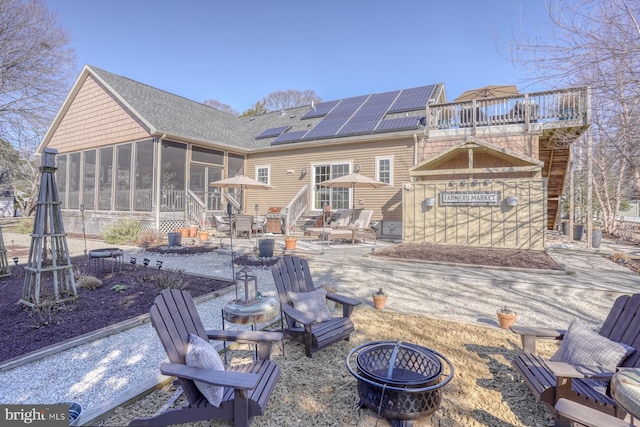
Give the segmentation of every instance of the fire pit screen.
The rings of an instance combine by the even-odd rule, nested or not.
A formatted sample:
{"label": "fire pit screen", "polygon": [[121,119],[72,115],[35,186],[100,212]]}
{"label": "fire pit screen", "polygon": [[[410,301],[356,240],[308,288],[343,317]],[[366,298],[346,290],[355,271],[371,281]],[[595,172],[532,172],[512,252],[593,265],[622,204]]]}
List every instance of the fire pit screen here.
{"label": "fire pit screen", "polygon": [[412,426],[415,419],[432,414],[441,404],[441,388],[452,379],[454,372],[453,365],[445,356],[431,349],[406,342],[378,341],[366,343],[355,348],[347,356],[346,365],[348,370],[358,381],[357,387],[361,406],[365,406],[385,418],[393,420],[393,425]]}

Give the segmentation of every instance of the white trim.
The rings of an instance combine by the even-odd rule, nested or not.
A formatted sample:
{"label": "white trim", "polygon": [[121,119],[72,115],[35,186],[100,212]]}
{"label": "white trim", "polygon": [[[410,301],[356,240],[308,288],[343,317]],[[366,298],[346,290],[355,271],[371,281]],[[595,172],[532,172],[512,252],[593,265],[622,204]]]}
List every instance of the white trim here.
{"label": "white trim", "polygon": [[259,169],[267,169],[267,185],[271,185],[271,166],[269,165],[256,165],[255,168],[254,174],[254,178],[259,181],[258,172]]}
{"label": "white trim", "polygon": [[385,156],[375,156],[375,179],[380,182],[380,160],[389,160],[389,185],[392,186],[394,185],[394,155],[389,155]]}

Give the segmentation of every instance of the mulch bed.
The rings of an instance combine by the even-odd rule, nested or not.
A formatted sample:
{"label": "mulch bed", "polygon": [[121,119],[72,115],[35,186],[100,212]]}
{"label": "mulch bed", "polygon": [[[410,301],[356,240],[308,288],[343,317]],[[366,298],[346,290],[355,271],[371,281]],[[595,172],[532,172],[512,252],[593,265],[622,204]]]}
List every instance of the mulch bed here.
{"label": "mulch bed", "polygon": [[172,279],[170,273],[151,266],[124,264],[121,271],[111,272],[110,262],[105,262],[104,269],[95,272],[88,269],[88,258],[83,256],[72,258],[75,273],[93,275],[102,281],[102,286],[93,290],[78,288],[78,301],[59,304],[52,310],[36,311],[16,302],[21,298],[25,273],[24,264],[10,267],[11,276],[0,278],[0,291],[4,297],[0,300],[0,361],[4,361],[83,334],[147,313],[156,295],[161,291],[156,284],[160,282],[166,283],[178,276],[186,285],[186,289],[195,297],[224,289],[232,284],[227,281],[180,273]]}
{"label": "mulch bed", "polygon": [[540,251],[467,247],[424,244],[399,244],[375,252],[376,256],[440,262],[472,264],[489,266],[512,267],[535,269],[563,270],[556,261],[544,252]]}

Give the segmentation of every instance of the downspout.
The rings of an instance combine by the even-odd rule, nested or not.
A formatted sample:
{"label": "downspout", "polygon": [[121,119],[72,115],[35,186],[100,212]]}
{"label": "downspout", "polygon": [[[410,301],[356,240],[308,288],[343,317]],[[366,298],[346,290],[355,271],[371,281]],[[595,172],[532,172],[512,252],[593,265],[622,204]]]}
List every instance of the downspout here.
{"label": "downspout", "polygon": [[157,159],[156,164],[156,174],[155,197],[155,229],[160,232],[160,220],[161,198],[161,149],[160,149],[162,141],[166,138],[166,133],[165,133],[157,140],[157,144],[154,144],[155,158]]}

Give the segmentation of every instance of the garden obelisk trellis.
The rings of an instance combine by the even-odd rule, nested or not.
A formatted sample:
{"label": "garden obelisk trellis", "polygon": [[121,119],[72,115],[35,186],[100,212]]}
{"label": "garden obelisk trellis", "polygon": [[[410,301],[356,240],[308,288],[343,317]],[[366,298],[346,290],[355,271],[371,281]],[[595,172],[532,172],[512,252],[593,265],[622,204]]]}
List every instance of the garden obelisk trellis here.
{"label": "garden obelisk trellis", "polygon": [[[54,174],[56,170],[55,161],[57,150],[48,148],[43,151],[41,170],[41,179],[29,254],[28,262],[25,268],[25,278],[22,296],[20,303],[34,308],[76,299],[77,293],[62,217],[62,213]],[[49,279],[53,287],[52,293],[48,288]]]}
{"label": "garden obelisk trellis", "polygon": [[10,274],[7,255],[6,250],[4,243],[2,231],[2,227],[0,224],[0,277],[10,276]]}

